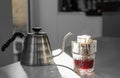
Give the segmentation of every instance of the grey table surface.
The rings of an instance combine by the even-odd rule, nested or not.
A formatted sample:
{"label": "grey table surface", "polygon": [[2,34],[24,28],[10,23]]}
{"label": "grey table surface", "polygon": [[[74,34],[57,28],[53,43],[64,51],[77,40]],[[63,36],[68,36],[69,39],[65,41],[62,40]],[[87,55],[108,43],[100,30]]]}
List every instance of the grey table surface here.
{"label": "grey table surface", "polygon": [[[83,77],[78,76],[70,70],[63,67],[61,67],[54,65],[45,66],[33,67],[24,66],[19,63],[21,62],[17,62],[0,68],[0,78],[120,78],[120,47],[120,38],[111,38],[105,37],[107,38],[98,38],[98,43],[96,56],[95,65],[95,74],[87,76],[83,76]],[[72,59],[70,47],[67,47],[65,51],[66,52],[54,59],[54,60],[56,64],[60,64],[68,66],[72,68],[73,68],[73,64],[72,66],[73,61]],[[60,49],[57,49],[52,52],[56,53],[61,50]],[[63,58],[66,57],[68,58]]]}

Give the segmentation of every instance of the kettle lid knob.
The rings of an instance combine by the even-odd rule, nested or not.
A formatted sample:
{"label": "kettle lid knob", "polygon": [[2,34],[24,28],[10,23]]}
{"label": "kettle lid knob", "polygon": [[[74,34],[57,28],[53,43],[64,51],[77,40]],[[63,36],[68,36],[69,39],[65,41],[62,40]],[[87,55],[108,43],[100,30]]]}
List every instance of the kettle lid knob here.
{"label": "kettle lid knob", "polygon": [[41,32],[39,31],[43,28],[41,27],[33,27],[32,30],[36,33]]}

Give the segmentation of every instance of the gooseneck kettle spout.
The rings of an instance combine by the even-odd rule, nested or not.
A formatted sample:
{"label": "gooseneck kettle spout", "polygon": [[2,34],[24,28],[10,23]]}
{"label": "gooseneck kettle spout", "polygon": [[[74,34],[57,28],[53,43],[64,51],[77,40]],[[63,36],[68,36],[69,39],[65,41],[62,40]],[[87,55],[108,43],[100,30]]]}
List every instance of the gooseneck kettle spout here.
{"label": "gooseneck kettle spout", "polygon": [[54,57],[58,56],[64,52],[65,47],[65,43],[68,37],[69,37],[74,34],[70,32],[66,34],[63,39],[62,45],[62,49],[60,53],[56,55],[52,56]]}

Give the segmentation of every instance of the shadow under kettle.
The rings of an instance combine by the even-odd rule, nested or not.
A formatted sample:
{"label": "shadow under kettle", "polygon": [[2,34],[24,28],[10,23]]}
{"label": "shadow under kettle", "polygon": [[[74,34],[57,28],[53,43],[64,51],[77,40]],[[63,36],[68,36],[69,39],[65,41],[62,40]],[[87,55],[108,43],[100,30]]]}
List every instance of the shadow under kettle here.
{"label": "shadow under kettle", "polygon": [[31,66],[36,66],[49,65],[54,64],[53,58],[60,55],[64,50],[65,42],[65,41],[69,35],[72,35],[72,33],[68,33],[64,38],[62,46],[62,50],[61,53],[60,53],[57,55],[53,56],[52,53],[52,52],[48,36],[47,35],[45,32],[41,32],[39,31],[43,28],[39,27],[36,27],[32,28],[34,32],[35,33],[28,33],[25,37],[23,33],[19,32],[15,32],[13,35],[1,48],[2,51],[6,51],[5,50],[10,44],[10,43],[14,41],[16,37],[20,37],[20,38],[24,37],[25,38],[24,41],[24,47],[22,52],[21,55],[20,61],[22,65]]}

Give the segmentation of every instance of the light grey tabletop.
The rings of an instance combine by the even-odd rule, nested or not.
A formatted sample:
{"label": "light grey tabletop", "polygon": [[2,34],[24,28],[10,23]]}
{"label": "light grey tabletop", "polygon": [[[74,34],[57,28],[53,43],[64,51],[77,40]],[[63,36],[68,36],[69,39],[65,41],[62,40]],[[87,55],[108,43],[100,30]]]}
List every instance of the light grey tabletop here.
{"label": "light grey tabletop", "polygon": [[[72,78],[81,78],[71,70],[67,68],[63,67],[66,66],[72,69],[73,69],[73,59],[68,55],[64,52],[65,53],[63,53],[59,56],[54,58],[55,65],[54,63],[54,65],[38,66],[35,67],[34,65],[34,67],[26,66],[21,65],[20,62],[18,62],[5,66],[0,68],[0,78],[70,78],[72,75]],[[59,53],[60,51],[61,53],[61,49],[55,49],[57,50],[53,50],[53,55],[55,55]]]}
{"label": "light grey tabletop", "polygon": [[[120,38],[98,38],[98,44],[96,56],[95,67],[95,74],[83,77],[80,77],[77,75],[72,71],[66,68],[54,65],[47,66],[31,67],[23,66],[18,62],[5,66],[0,68],[0,78],[119,78],[120,76],[120,45]],[[73,69],[73,61],[71,55],[70,47],[67,47],[64,53],[63,53],[59,56],[55,58],[54,59],[55,63],[58,64],[67,66]],[[53,50],[53,55],[59,53],[61,49],[55,49],[57,50]]]}

